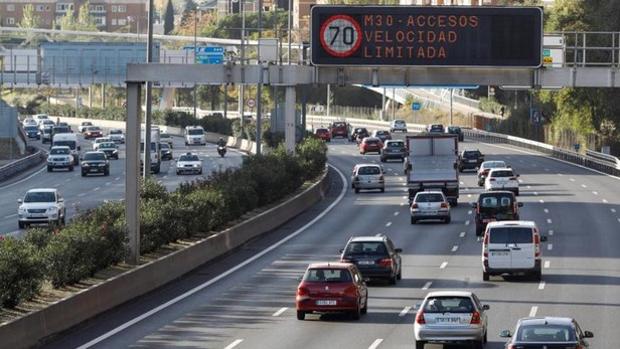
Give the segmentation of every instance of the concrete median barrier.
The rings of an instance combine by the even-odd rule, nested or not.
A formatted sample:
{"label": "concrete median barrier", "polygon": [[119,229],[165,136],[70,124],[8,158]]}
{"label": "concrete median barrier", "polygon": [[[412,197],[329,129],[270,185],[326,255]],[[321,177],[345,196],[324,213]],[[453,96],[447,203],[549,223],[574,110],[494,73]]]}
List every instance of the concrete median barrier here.
{"label": "concrete median barrier", "polygon": [[195,243],[188,247],[149,263],[140,266],[35,312],[20,318],[0,325],[0,349],[11,349],[26,348],[38,345],[47,337],[66,330],[86,320],[164,285],[189,272],[207,262],[223,255],[247,242],[280,226],[305,211],[323,198],[329,186],[327,171],[318,181],[302,192],[283,202],[234,226]]}

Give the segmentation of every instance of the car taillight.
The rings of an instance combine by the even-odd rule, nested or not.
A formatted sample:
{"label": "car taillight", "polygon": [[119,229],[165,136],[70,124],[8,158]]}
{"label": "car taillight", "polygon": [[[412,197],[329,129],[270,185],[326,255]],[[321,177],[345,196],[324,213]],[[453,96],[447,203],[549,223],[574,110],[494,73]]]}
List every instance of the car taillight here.
{"label": "car taillight", "polygon": [[297,292],[297,296],[298,300],[299,298],[303,299],[308,298],[309,294],[309,292],[307,288],[303,287],[298,287]]}
{"label": "car taillight", "polygon": [[541,253],[540,244],[540,235],[537,233],[536,232],[534,236],[535,250],[535,257],[540,257]]}
{"label": "car taillight", "polygon": [[441,208],[448,208],[448,204],[446,203],[441,203]]}
{"label": "car taillight", "polygon": [[380,175],[379,180],[384,180],[384,176],[382,175]]}
{"label": "car taillight", "polygon": [[379,260],[378,264],[383,267],[391,267],[393,262],[391,258],[385,258],[380,260]]}
{"label": "car taillight", "polygon": [[475,311],[473,311],[471,319],[470,324],[480,324],[481,322],[481,317],[479,312]]}
{"label": "car taillight", "polygon": [[509,180],[517,180],[517,178],[515,177],[510,177]]}
{"label": "car taillight", "polygon": [[415,203],[414,202],[411,206],[412,209],[417,209],[418,207],[419,206]]}
{"label": "car taillight", "polygon": [[483,248],[483,256],[486,258],[488,258],[488,253],[489,235],[487,234],[486,233],[484,237]]}
{"label": "car taillight", "polygon": [[348,287],[343,291],[344,295],[353,297],[357,297],[357,287],[354,285],[352,285]]}
{"label": "car taillight", "polygon": [[425,323],[424,313],[421,311],[417,313],[416,316],[415,322],[418,324],[425,324],[426,322]]}

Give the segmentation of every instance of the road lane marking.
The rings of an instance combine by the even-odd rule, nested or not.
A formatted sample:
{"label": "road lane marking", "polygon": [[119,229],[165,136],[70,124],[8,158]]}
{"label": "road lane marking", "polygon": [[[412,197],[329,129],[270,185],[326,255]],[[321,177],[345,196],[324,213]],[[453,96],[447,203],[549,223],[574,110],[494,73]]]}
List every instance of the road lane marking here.
{"label": "road lane marking", "polygon": [[550,236],[553,236],[554,232],[554,230],[549,230],[548,233]]}
{"label": "road lane marking", "polygon": [[466,236],[466,232],[461,232],[459,236],[462,238],[464,238]]}
{"label": "road lane marking", "polygon": [[334,166],[328,165],[337,172],[343,182],[343,186],[339,195],[330,205],[312,220],[294,232],[275,243],[265,248],[258,253],[213,278],[168,301],[124,323],[96,338],[80,346],[76,349],[87,349],[111,337],[165,309],[193,295],[236,272],[264,256],[302,233],[312,226],[326,215],[341,202],[347,192],[350,184],[342,172]]}
{"label": "road lane marking", "polygon": [[459,247],[458,245],[455,245],[453,246],[451,251],[454,252],[456,252],[457,251]]}
{"label": "road lane marking", "polygon": [[460,185],[463,186],[466,184],[462,181],[460,181]]}
{"label": "road lane marking", "polygon": [[81,197],[82,197],[86,195],[86,193],[82,193],[84,192],[80,193],[76,196]]}
{"label": "road lane marking", "polygon": [[110,186],[111,184],[111,182],[107,182],[106,181],[105,186]]}
{"label": "road lane marking", "polygon": [[377,349],[379,346],[383,341],[384,340],[379,338],[375,340],[368,348],[369,349]]}
{"label": "road lane marking", "polygon": [[538,289],[540,290],[544,290],[545,286],[546,286],[546,282],[545,281],[541,281],[539,284]]}
{"label": "road lane marking", "polygon": [[544,264],[544,268],[546,269],[550,268],[550,261],[545,261]]}
{"label": "road lane marking", "polygon": [[405,306],[401,312],[399,313],[399,317],[402,317],[408,314],[412,308],[411,306]]}
{"label": "road lane marking", "polygon": [[538,201],[542,204],[544,204],[544,200],[541,199]]}
{"label": "road lane marking", "polygon": [[224,348],[225,349],[232,349],[239,345],[242,341],[243,343],[243,339],[237,339]]}
{"label": "road lane marking", "polygon": [[401,198],[405,199],[408,199],[408,196],[404,196]]}
{"label": "road lane marking", "polygon": [[0,186],[0,189],[8,188],[24,182],[39,174],[43,173],[43,171],[47,169],[46,168],[45,166],[39,170],[24,178],[18,181],[2,186]]}
{"label": "road lane marking", "polygon": [[400,206],[405,206],[405,204],[406,203],[402,202],[401,201]]}
{"label": "road lane marking", "polygon": [[550,252],[553,248],[553,244],[550,243],[547,245],[547,248]]}
{"label": "road lane marking", "polygon": [[432,282],[430,281],[428,282],[426,282],[422,288],[422,290],[426,290],[430,288],[432,286]]}
{"label": "road lane marking", "polygon": [[529,185],[526,186],[527,189],[531,189],[531,186]]}
{"label": "road lane marking", "polygon": [[612,213],[616,213],[616,209],[612,208],[610,209]]}
{"label": "road lane marking", "polygon": [[8,215],[4,217],[4,219],[8,219],[16,216],[19,214],[10,214],[12,215]]}
{"label": "road lane marking", "polygon": [[70,182],[71,180],[72,179],[69,178],[65,179],[65,182]]}
{"label": "road lane marking", "polygon": [[117,177],[113,180],[118,181],[120,180],[120,177]]}
{"label": "road lane marking", "polygon": [[575,182],[575,179],[573,178],[568,179],[572,182]]}
{"label": "road lane marking", "polygon": [[544,212],[548,214],[549,212],[550,211],[546,208],[545,207]]}
{"label": "road lane marking", "polygon": [[441,269],[445,269],[447,267],[448,263],[447,261],[444,261],[440,266],[439,268]]}
{"label": "road lane marking", "polygon": [[473,196],[471,194],[467,194],[467,197],[470,198]]}
{"label": "road lane marking", "polygon": [[100,187],[96,187],[92,190],[95,191],[101,190],[100,189]]}
{"label": "road lane marking", "polygon": [[538,307],[536,306],[532,306],[531,311],[530,309],[529,317],[535,317],[538,310]]}
{"label": "road lane marking", "polygon": [[390,227],[392,224],[392,222],[387,222],[385,226],[388,227]]}
{"label": "road lane marking", "polygon": [[394,212],[394,216],[398,216],[400,212],[396,211],[398,212]]}
{"label": "road lane marking", "polygon": [[470,210],[468,211],[468,215],[470,215],[474,212],[471,210]]}
{"label": "road lane marking", "polygon": [[547,219],[547,223],[550,224],[552,224],[552,220],[551,219]]}
{"label": "road lane marking", "polygon": [[470,223],[470,222],[468,219],[466,222],[465,220],[465,224],[467,227]]}
{"label": "road lane marking", "polygon": [[593,191],[592,194],[597,195],[598,195],[598,192],[597,191]]}
{"label": "road lane marking", "polygon": [[[536,192],[532,193],[536,196],[538,196],[538,192]],[[528,189],[529,189],[529,188],[528,187]]]}
{"label": "road lane marking", "polygon": [[585,184],[581,184],[582,189],[583,188],[587,188],[587,186]]}
{"label": "road lane marking", "polygon": [[603,204],[604,203],[608,203],[608,200],[604,199],[602,199]]}
{"label": "road lane marking", "polygon": [[272,317],[277,317],[281,315],[283,313],[288,309],[287,307],[283,307],[277,311],[273,314],[272,313]]}

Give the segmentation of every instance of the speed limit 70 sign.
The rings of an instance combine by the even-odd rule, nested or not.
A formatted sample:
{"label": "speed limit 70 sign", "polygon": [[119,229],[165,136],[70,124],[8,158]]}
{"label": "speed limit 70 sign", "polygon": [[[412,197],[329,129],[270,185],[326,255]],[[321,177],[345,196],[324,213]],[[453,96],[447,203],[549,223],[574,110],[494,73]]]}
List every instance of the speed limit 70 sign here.
{"label": "speed limit 70 sign", "polygon": [[353,17],[346,15],[334,15],[327,19],[323,24],[320,31],[320,39],[323,49],[333,56],[338,57],[348,57],[355,53],[361,44],[362,40],[362,32],[359,24]]}

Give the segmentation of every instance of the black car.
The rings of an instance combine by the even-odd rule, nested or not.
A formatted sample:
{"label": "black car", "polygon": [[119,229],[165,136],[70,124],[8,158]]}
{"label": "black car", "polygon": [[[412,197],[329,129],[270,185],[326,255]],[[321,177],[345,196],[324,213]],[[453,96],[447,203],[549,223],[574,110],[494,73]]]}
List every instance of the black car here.
{"label": "black car", "polygon": [[464,150],[460,155],[458,161],[458,168],[459,172],[463,172],[465,170],[475,170],[480,167],[480,166],[484,161],[484,155],[478,150]]}
{"label": "black car", "polygon": [[478,201],[471,204],[475,211],[476,235],[479,236],[483,236],[487,224],[490,222],[496,221],[519,220],[519,207],[523,207],[523,203],[517,202],[515,194],[510,191],[494,191],[492,192],[484,192],[479,195]]}
{"label": "black car", "polygon": [[160,142],[160,146],[161,160],[163,161],[167,160],[171,160],[173,159],[173,155],[172,150],[168,142]]}
{"label": "black car", "polygon": [[586,339],[594,337],[593,333],[589,331],[583,331],[577,322],[573,318],[553,317],[530,317],[518,320],[514,334],[507,330],[501,332],[500,337],[511,339],[506,343],[505,348],[532,349],[588,349],[590,346]]}
{"label": "black car", "polygon": [[119,158],[118,146],[113,142],[103,142],[105,143],[100,143],[98,147],[98,150],[104,153],[108,159],[113,159],[118,160]]}
{"label": "black car", "polygon": [[28,138],[34,138],[38,140],[40,139],[40,134],[39,130],[37,126],[33,125],[34,126],[24,126],[24,131],[26,134]]}
{"label": "black car", "polygon": [[458,139],[458,141],[464,141],[464,135],[460,127],[456,126],[448,126],[447,129],[447,133],[450,134],[456,135]]}
{"label": "black car", "polygon": [[355,264],[365,278],[374,279],[385,279],[392,285],[402,278],[402,274],[401,249],[395,248],[393,242],[385,235],[377,236],[360,236],[350,238],[345,247],[341,252],[341,261]]}
{"label": "black car", "polygon": [[358,143],[362,139],[370,136],[370,134],[366,128],[354,128],[349,138],[350,142],[358,141]]}
{"label": "black car", "polygon": [[405,143],[403,140],[387,140],[384,144],[381,154],[380,158],[381,162],[385,162],[391,159],[396,159],[404,162],[407,155],[407,151]]}
{"label": "black car", "polygon": [[73,131],[70,125],[66,122],[59,122],[58,121],[57,126],[61,126],[66,127],[69,129],[69,132],[73,133]]}
{"label": "black car", "polygon": [[93,151],[89,152],[86,152],[83,157],[80,165],[81,167],[81,175],[85,176],[92,173],[103,173],[104,176],[109,176],[109,162],[104,152],[100,151]]}
{"label": "black car", "polygon": [[443,125],[441,124],[433,124],[427,126],[426,130],[428,133],[432,133],[434,134],[439,133],[443,134],[445,131],[445,129]]}

